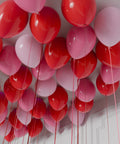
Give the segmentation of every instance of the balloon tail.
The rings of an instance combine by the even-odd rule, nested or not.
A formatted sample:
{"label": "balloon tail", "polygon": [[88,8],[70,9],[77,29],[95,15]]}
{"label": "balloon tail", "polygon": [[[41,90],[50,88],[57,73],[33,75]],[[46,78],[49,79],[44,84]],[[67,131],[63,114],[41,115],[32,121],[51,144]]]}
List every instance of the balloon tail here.
{"label": "balloon tail", "polygon": [[79,144],[79,111],[77,111],[77,144]]}
{"label": "balloon tail", "polygon": [[112,84],[113,88],[114,99],[115,105],[116,116],[117,126],[118,136],[119,144],[120,144],[120,140],[119,129],[118,116],[117,107],[117,103],[115,91],[114,82],[113,75],[112,64],[112,60],[111,56],[110,47],[108,47],[108,49],[110,60],[111,74],[112,80],[113,86]]}
{"label": "balloon tail", "polygon": [[57,123],[56,121],[55,130],[55,135],[54,140],[54,144],[56,144],[56,140],[57,128]]}
{"label": "balloon tail", "polygon": [[108,144],[110,143],[109,130],[109,122],[108,109],[108,103],[107,96],[105,97],[106,99],[106,112],[107,120],[107,124],[108,136]]}

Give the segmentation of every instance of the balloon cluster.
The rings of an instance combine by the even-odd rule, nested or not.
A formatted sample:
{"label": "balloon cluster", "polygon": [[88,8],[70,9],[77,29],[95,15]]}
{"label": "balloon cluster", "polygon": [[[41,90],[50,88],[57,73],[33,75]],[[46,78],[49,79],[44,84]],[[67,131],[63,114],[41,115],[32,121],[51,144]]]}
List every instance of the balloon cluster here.
{"label": "balloon cluster", "polygon": [[[16,137],[22,137],[28,133],[30,137],[35,137],[43,130],[43,121],[46,129],[52,133],[59,130],[61,120],[66,116],[67,112],[70,120],[73,124],[77,125],[77,118],[79,115],[79,124],[83,123],[86,113],[92,109],[94,102],[94,98],[96,94],[96,89],[93,83],[88,77],[95,70],[97,63],[97,58],[103,63],[101,67],[100,74],[97,78],[96,85],[101,94],[108,96],[113,94],[113,84],[115,91],[119,88],[120,72],[120,61],[119,56],[120,42],[120,11],[118,8],[110,7],[105,8],[96,16],[95,23],[95,31],[90,25],[94,18],[96,13],[96,4],[95,0],[62,0],[62,4],[61,7],[63,15],[69,23],[74,26],[69,31],[66,38],[57,36],[60,30],[61,22],[59,15],[54,9],[45,6],[45,0],[7,0],[0,5],[0,71],[9,76],[4,85],[4,92],[0,92],[0,133],[7,141],[11,141]],[[3,39],[10,38],[15,36],[24,30],[28,22],[32,34],[24,34],[18,38],[14,46],[8,45],[3,47]],[[76,96],[72,105],[68,106],[68,91],[72,92]],[[11,113],[8,116],[8,102],[13,103],[17,103],[17,107],[9,112]],[[30,88],[33,79],[33,75],[36,80],[35,87],[35,91]],[[96,43],[96,35],[99,40],[96,47],[96,54],[93,50]],[[48,102],[47,106],[42,98],[47,98]],[[31,13],[29,21],[28,17],[28,13]],[[113,73],[113,79],[111,76]],[[112,68],[110,67],[112,63]]]}

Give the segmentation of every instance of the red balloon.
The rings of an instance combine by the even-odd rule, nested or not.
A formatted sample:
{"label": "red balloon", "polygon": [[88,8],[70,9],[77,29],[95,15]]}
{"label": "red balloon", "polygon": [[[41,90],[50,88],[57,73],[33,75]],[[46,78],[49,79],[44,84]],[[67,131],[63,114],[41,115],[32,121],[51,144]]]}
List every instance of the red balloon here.
{"label": "red balloon", "polygon": [[94,18],[96,13],[96,4],[95,0],[62,0],[62,11],[64,16],[68,22],[76,26],[83,27],[90,24]]}
{"label": "red balloon", "polygon": [[17,102],[22,96],[24,91],[22,90],[18,90],[13,87],[10,82],[9,78],[8,78],[5,83],[4,86],[4,91],[5,95],[9,102],[10,101],[12,103]]}
{"label": "red balloon", "polygon": [[35,119],[33,118],[30,124],[27,126],[30,137],[34,137],[38,135],[39,135],[43,128],[43,125],[40,119]]}
{"label": "red balloon", "polygon": [[[97,88],[102,95],[109,96],[113,94],[114,93],[113,88],[113,84],[108,84],[104,83],[104,82],[101,77],[100,74],[97,78],[96,83]],[[115,91],[118,89],[119,85],[119,81],[115,83],[114,84]]]}
{"label": "red balloon", "polygon": [[97,64],[97,59],[95,54],[92,50],[87,56],[80,59],[72,59],[71,61],[71,65],[72,69],[76,76],[80,79],[88,77],[95,69]]}
{"label": "red balloon", "polygon": [[0,122],[0,126],[2,126],[4,124],[5,120],[1,123]]}
{"label": "red balloon", "polygon": [[0,5],[0,17],[1,15],[0,20],[0,37],[5,38],[9,38],[14,36],[21,32],[25,27],[27,25],[28,19],[28,13],[19,8],[13,1],[14,0],[8,0],[4,2]]}
{"label": "red balloon", "polygon": [[9,142],[13,141],[15,137],[14,132],[14,128],[12,128],[10,132],[6,137],[5,135],[5,140]]}
{"label": "red balloon", "polygon": [[46,111],[46,105],[43,100],[39,97],[36,98],[36,103],[33,109],[33,110],[30,111],[30,112],[34,118],[39,119],[43,117],[45,115]]}
{"label": "red balloon", "polygon": [[57,88],[55,92],[50,96],[48,98],[50,106],[55,110],[58,111],[62,110],[66,105],[68,100],[68,95],[64,88],[63,88],[59,86],[57,86]]}
{"label": "red balloon", "polygon": [[28,68],[23,65],[22,67],[21,65],[21,67],[17,73],[11,76],[10,77],[10,81],[12,86],[17,89],[22,90],[24,90],[28,88],[32,81],[32,75],[29,69],[30,68]]}
{"label": "red balloon", "polygon": [[1,53],[3,46],[3,42],[1,38],[0,40],[0,51]]}
{"label": "red balloon", "polygon": [[0,114],[4,113],[7,108],[8,104],[8,101],[5,96],[3,92],[0,92]]}
{"label": "red balloon", "polygon": [[67,112],[68,109],[67,104],[63,109],[59,111],[55,111],[52,107],[49,107],[50,114],[53,119],[57,122],[62,120],[65,116]]}
{"label": "red balloon", "polygon": [[31,17],[30,22],[30,26],[32,33],[37,40],[41,43],[47,43],[53,40],[57,35],[59,31],[61,26],[61,22],[58,14],[55,10],[49,7],[45,7],[38,13],[40,14],[32,14]]}
{"label": "red balloon", "polygon": [[69,61],[70,57],[70,56],[67,50],[66,43],[66,39],[62,37],[58,37],[56,38],[50,43],[46,45],[45,52],[45,57],[46,61],[49,66],[50,67],[54,69],[57,69],[62,67]]}
{"label": "red balloon", "polygon": [[16,129],[20,129],[24,126],[23,125],[18,119],[16,113],[16,109],[15,109],[10,113],[9,117],[9,121],[14,128]]}
{"label": "red balloon", "polygon": [[83,102],[81,101],[77,98],[75,98],[74,103],[77,110],[81,112],[86,113],[90,111],[92,109],[94,101],[93,100],[89,102]]}
{"label": "red balloon", "polygon": [[[106,65],[111,66],[110,63],[110,61],[109,48],[101,43],[102,42],[98,42],[96,48],[96,54],[99,60]],[[120,68],[120,41],[119,43],[112,47],[110,47],[110,50],[112,62],[112,67]]]}

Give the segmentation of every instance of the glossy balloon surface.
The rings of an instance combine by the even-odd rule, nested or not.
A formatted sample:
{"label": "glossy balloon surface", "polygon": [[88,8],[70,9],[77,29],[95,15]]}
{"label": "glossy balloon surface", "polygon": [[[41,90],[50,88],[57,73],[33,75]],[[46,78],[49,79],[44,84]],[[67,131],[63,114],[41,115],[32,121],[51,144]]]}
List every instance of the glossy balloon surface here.
{"label": "glossy balloon surface", "polygon": [[31,15],[30,24],[31,31],[33,35],[40,43],[44,43],[45,44],[53,40],[57,35],[59,31],[61,26],[61,22],[58,14],[55,10],[49,7],[45,7],[37,14],[33,14]]}
{"label": "glossy balloon surface", "polygon": [[20,129],[14,129],[14,134],[16,138],[24,137],[28,132],[27,128],[28,127],[24,126]]}
{"label": "glossy balloon surface", "polygon": [[14,128],[12,128],[10,132],[6,137],[5,135],[5,140],[9,142],[13,141],[15,137],[14,132]]}

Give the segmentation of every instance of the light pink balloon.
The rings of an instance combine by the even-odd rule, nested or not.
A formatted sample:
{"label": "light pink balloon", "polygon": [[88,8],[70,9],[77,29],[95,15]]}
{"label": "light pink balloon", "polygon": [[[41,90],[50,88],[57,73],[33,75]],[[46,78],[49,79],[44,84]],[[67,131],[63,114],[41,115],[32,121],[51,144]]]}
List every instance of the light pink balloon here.
{"label": "light pink balloon", "polygon": [[4,113],[0,114],[0,123],[2,123],[6,118],[8,113],[8,109],[6,109]]}
{"label": "light pink balloon", "polygon": [[33,68],[35,68],[40,62],[41,57],[42,53],[42,45],[36,41],[33,37],[33,36],[26,34],[24,35],[22,35],[16,42],[15,48],[16,52],[17,55],[21,62],[27,66]]}
{"label": "light pink balloon", "polygon": [[[49,132],[54,133],[55,133],[56,124],[56,120],[55,122],[50,115],[49,111],[47,109],[47,111],[43,118],[44,120],[44,125]],[[60,125],[59,121],[58,123],[57,121],[57,131],[59,131]]]}
{"label": "light pink balloon", "polygon": [[22,124],[27,125],[31,122],[31,114],[28,112],[23,111],[20,107],[18,107],[16,113],[18,119]]}
{"label": "light pink balloon", "polygon": [[79,27],[72,27],[68,33],[67,38],[67,47],[69,54],[70,52],[71,57],[75,59],[79,59],[84,57],[89,53],[91,52],[94,47],[96,42],[96,37],[93,29],[89,26],[83,28]]}
{"label": "light pink balloon", "polygon": [[28,132],[27,128],[25,127],[27,126],[24,126],[20,129],[14,129],[14,134],[16,138],[17,136],[17,138],[25,136]]}
{"label": "light pink balloon", "polygon": [[15,48],[12,46],[5,46],[1,52],[0,53],[0,71],[1,71],[7,75],[12,75],[16,73],[19,69],[21,67],[21,63],[19,59],[17,57],[15,52]]}
{"label": "light pink balloon", "polygon": [[4,123],[0,126],[0,135],[4,137],[5,136],[7,136],[10,132],[12,127],[9,121],[8,120],[7,118]]}
{"label": "light pink balloon", "polygon": [[65,65],[65,66],[61,68],[56,71],[56,77],[57,81],[61,86],[67,90],[72,91],[76,91],[77,87],[78,83],[77,85],[77,80],[78,80],[76,76],[74,74],[71,68],[70,64],[69,64]]}
{"label": "light pink balloon", "polygon": [[42,97],[47,97],[51,95],[55,92],[57,85],[56,80],[55,82],[54,78],[51,78],[45,81],[38,81],[37,88],[37,94]]}
{"label": "light pink balloon", "polygon": [[38,13],[40,11],[42,11],[40,10],[44,7],[46,0],[14,0],[14,1],[19,7],[28,12],[33,13]]}
{"label": "light pink balloon", "polygon": [[113,46],[119,42],[120,40],[120,9],[119,9],[115,7],[107,7],[103,9],[102,9],[98,14],[95,21],[95,32],[99,40],[105,45],[109,47]]}
{"label": "light pink balloon", "polygon": [[[77,111],[74,105],[72,106],[74,107],[70,106],[68,112],[68,116],[71,122],[75,125],[77,125]],[[80,126],[83,122],[85,118],[85,113],[83,113],[79,112],[79,124]]]}
{"label": "light pink balloon", "polygon": [[23,95],[19,101],[19,105],[21,109],[22,108],[24,111],[28,112],[33,109],[33,107],[35,103],[35,95],[34,91],[30,88],[29,88],[25,90],[23,94]]}
{"label": "light pink balloon", "polygon": [[88,79],[81,79],[79,84],[78,88],[75,93],[77,98],[82,101],[85,102],[89,102],[94,99],[96,92],[96,90],[93,83]]}
{"label": "light pink balloon", "polygon": [[[106,65],[102,64],[101,68],[100,73],[101,76],[103,81],[107,84],[112,84],[120,80],[120,68],[112,68],[112,73],[111,71],[111,67],[110,67]],[[111,78],[113,77],[113,79]],[[113,73],[113,76],[112,75]]]}
{"label": "light pink balloon", "polygon": [[[37,78],[42,81],[43,80],[48,80],[49,79],[54,75],[55,71],[55,70],[50,68],[46,62],[45,58],[43,57],[40,63],[36,68],[32,69],[32,72],[35,77],[36,78]],[[39,73],[39,77],[38,75]]]}

